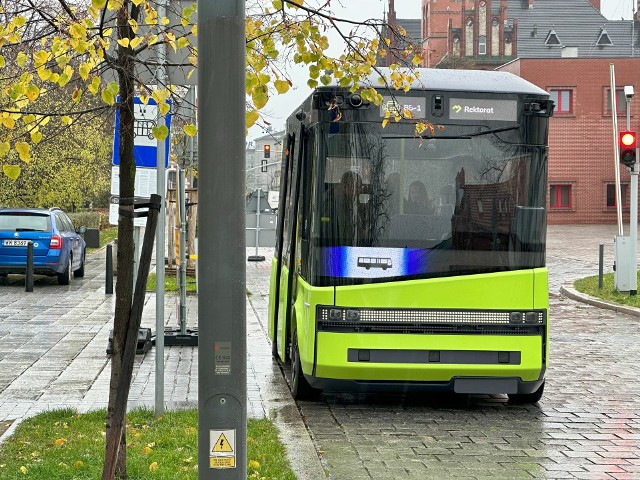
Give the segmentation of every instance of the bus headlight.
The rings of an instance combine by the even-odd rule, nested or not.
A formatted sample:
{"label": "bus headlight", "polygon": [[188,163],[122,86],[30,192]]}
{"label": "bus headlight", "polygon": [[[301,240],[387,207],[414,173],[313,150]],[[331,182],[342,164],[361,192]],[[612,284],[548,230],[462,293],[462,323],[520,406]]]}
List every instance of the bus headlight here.
{"label": "bus headlight", "polygon": [[357,310],[350,309],[346,311],[346,320],[349,321],[359,321],[360,319],[360,312]]}
{"label": "bus headlight", "polygon": [[335,309],[329,309],[329,319],[335,321],[342,320],[342,310],[333,308]]}
{"label": "bus headlight", "polygon": [[523,322],[523,316],[522,312],[511,312],[509,317],[510,321],[510,323],[515,324],[522,324]]}
{"label": "bus headlight", "polygon": [[525,323],[530,324],[535,324],[539,323],[538,318],[538,314],[537,312],[529,311],[531,312],[526,312],[525,317]]}

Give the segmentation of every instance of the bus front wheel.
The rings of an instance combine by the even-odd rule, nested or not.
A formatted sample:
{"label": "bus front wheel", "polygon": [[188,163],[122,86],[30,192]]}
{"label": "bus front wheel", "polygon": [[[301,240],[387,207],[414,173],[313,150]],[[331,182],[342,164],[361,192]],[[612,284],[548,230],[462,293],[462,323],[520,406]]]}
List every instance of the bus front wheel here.
{"label": "bus front wheel", "polygon": [[535,392],[528,394],[510,394],[508,395],[510,403],[519,405],[528,404],[533,404],[538,402],[542,397],[544,390],[545,383],[543,382],[540,386]]}
{"label": "bus front wheel", "polygon": [[290,387],[293,398],[297,400],[314,400],[318,398],[320,391],[310,386],[303,373],[301,363],[297,338],[297,332],[294,332],[293,337],[291,351],[291,368]]}

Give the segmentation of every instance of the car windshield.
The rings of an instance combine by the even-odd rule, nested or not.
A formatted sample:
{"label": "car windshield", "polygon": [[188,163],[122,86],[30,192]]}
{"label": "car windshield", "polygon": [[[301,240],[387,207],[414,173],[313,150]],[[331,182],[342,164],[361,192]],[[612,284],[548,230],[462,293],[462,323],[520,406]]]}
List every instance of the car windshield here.
{"label": "car windshield", "polygon": [[49,224],[49,216],[47,213],[46,215],[34,213],[14,212],[0,212],[0,231],[47,231],[50,229]]}

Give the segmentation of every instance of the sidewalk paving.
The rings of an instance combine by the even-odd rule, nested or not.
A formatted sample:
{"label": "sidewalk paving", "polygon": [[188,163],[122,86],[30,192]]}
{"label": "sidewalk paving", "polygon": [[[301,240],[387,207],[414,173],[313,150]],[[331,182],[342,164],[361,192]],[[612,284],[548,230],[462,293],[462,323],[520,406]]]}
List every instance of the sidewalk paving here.
{"label": "sidewalk paving", "polygon": [[[57,286],[53,280],[37,280],[33,294],[25,294],[22,283],[0,286],[0,436],[0,442],[8,437],[20,420],[49,409],[72,407],[82,412],[106,407],[110,370],[106,349],[115,303],[115,296],[104,295],[104,251],[89,256],[85,279],[73,279],[71,286]],[[272,418],[279,427],[298,479],[319,479],[325,476],[319,454],[296,404],[292,399],[281,367],[272,359],[270,343],[267,337],[268,284],[272,249],[262,248],[259,253],[267,258],[265,262],[246,262],[247,308],[247,407],[249,418]],[[567,283],[584,276],[597,274],[598,243],[605,242],[605,271],[611,271],[613,260],[613,238],[617,232],[616,226],[552,226],[548,228],[547,262],[550,273],[550,295],[559,295],[561,288],[572,294]],[[165,408],[197,408],[197,349],[193,347],[165,347]],[[155,407],[155,348],[142,357],[137,355],[128,408],[139,406]],[[155,331],[155,294],[146,294],[142,325]],[[177,328],[176,296],[167,295],[165,299],[166,326]],[[197,296],[187,296],[187,327],[197,327]],[[255,248],[247,248],[247,256],[255,253]]]}

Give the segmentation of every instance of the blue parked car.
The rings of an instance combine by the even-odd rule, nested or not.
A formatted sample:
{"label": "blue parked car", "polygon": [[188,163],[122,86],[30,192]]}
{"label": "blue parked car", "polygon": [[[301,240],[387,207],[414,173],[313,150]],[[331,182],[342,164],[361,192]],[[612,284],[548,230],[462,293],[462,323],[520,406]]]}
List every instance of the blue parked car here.
{"label": "blue parked car", "polygon": [[85,257],[86,243],[80,234],[84,231],[84,226],[76,231],[70,218],[59,208],[43,209],[17,208],[12,209],[0,208],[0,277],[5,277],[9,274],[25,274],[27,261],[27,241],[33,242],[34,258],[34,274],[57,276],[59,285],[67,285],[71,282],[72,274],[76,277],[83,277],[85,270]]}

